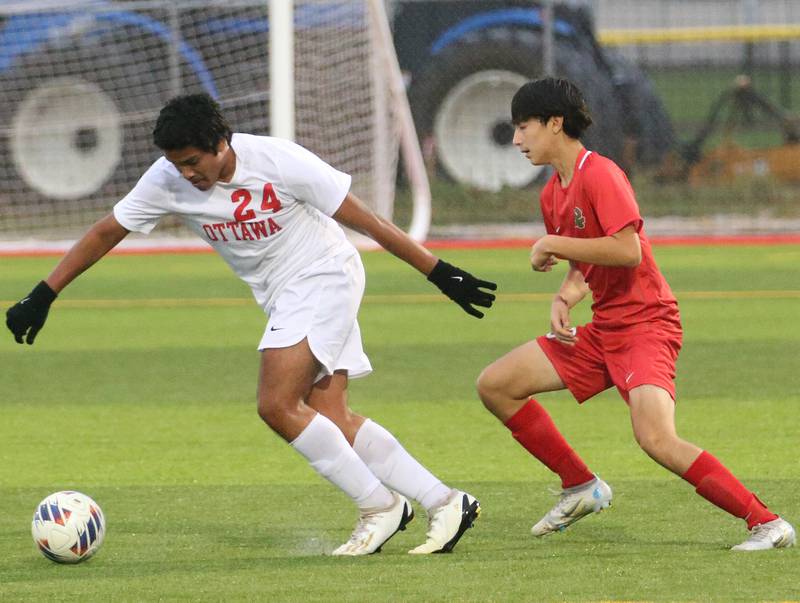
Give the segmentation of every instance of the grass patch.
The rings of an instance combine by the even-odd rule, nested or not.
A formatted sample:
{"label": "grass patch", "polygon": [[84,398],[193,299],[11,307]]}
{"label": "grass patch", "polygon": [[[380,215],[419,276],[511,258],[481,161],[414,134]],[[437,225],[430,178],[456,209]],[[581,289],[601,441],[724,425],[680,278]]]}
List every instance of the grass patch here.
{"label": "grass patch", "polygon": [[[528,529],[553,502],[546,488],[558,486],[552,475],[526,454],[476,400],[473,383],[480,370],[495,357],[547,329],[547,302],[522,300],[510,294],[553,292],[564,274],[531,274],[525,250],[447,251],[445,258],[498,283],[503,296],[484,321],[471,320],[407,267],[385,253],[364,254],[369,286],[359,319],[375,373],[350,385],[352,406],[392,430],[412,453],[449,484],[468,490],[481,500],[485,513],[452,554],[418,559],[405,553],[424,538],[424,512],[379,555],[364,559],[334,559],[326,554],[348,537],[356,518],[353,506],[258,421],[254,400],[258,355],[255,351],[265,320],[244,289],[215,256],[111,256],[65,290],[34,346],[16,346],[9,334],[0,340],[0,388],[4,407],[0,431],[0,596],[1,600],[386,601],[744,601],[797,599],[795,572],[799,549],[740,556],[726,549],[746,537],[743,525],[696,496],[690,486],[651,462],[633,442],[625,404],[611,391],[579,406],[564,392],[540,397],[577,451],[615,488],[614,507],[555,536],[535,541]],[[787,295],[759,296],[758,291],[784,292],[799,281],[800,246],[753,247],[655,248],[658,259],[680,300],[686,332],[678,379],[678,432],[714,453],[773,508],[796,524],[800,516],[795,487],[800,475],[793,415],[800,399],[800,328],[796,320],[797,299]],[[48,492],[66,488],[85,490],[103,506],[109,524],[107,541],[94,559],[74,567],[52,565],[34,549],[28,525],[35,506]],[[54,264],[51,258],[6,259],[0,279],[0,300],[16,300]],[[110,308],[91,304],[93,300],[130,301]],[[172,300],[160,308],[149,303],[156,298]],[[585,321],[589,309],[582,306],[575,315]]]}

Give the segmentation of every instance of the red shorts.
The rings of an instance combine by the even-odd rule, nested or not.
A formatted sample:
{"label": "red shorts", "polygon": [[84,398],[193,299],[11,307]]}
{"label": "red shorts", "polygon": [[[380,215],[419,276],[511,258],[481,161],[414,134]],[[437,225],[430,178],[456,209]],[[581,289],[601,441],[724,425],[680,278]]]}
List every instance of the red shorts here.
{"label": "red shorts", "polygon": [[577,328],[577,343],[572,347],[545,336],[538,337],[537,341],[563,382],[579,403],[615,385],[627,403],[630,390],[641,385],[655,385],[667,390],[675,400],[675,364],[682,344],[682,332],[672,324],[656,323],[641,325],[628,329],[611,331],[598,329],[592,322]]}

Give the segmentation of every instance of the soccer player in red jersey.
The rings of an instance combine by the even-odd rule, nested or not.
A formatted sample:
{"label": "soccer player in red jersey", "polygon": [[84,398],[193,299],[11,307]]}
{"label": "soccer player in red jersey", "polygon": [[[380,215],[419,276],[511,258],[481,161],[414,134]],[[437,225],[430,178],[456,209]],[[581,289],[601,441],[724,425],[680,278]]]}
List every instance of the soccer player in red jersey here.
{"label": "soccer player in red jersey", "polygon": [[[732,549],[745,551],[789,547],[795,543],[795,531],[789,523],[773,513],[714,456],[677,435],[675,425],[675,363],[681,346],[682,332],[677,302],[655,262],[632,189],[623,171],[613,161],[583,147],[579,139],[592,122],[580,90],[567,80],[548,78],[524,84],[513,98],[511,109],[515,129],[514,142],[533,165],[551,165],[556,171],[541,192],[541,207],[547,234],[533,245],[530,258],[533,271],[546,272],[562,259],[570,262],[567,273],[550,307],[551,332],[522,345],[488,366],[478,378],[477,388],[484,405],[509,428],[515,440],[561,478],[563,491],[558,503],[531,530],[536,537],[563,530],[577,520],[610,506],[613,491],[591,471],[559,432],[545,409],[532,397],[538,393],[568,388],[579,403],[614,385],[628,404],[635,438],[649,457],[690,483],[701,496],[736,517],[746,520],[750,538]],[[593,318],[587,325],[572,327],[569,311],[591,291]]]}

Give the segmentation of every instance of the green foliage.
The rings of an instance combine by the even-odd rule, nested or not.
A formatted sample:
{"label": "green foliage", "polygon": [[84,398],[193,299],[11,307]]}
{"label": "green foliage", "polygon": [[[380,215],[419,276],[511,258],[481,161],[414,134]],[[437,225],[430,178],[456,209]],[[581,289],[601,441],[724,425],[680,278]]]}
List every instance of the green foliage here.
{"label": "green foliage", "polygon": [[[547,328],[547,294],[555,290],[563,274],[532,274],[525,249],[443,252],[445,258],[501,285],[496,308],[482,321],[471,319],[407,267],[385,253],[366,253],[368,291],[359,319],[376,373],[351,385],[352,407],[390,428],[410,450],[449,484],[469,490],[483,502],[484,514],[451,555],[413,558],[405,553],[424,537],[424,512],[375,557],[343,560],[325,555],[348,536],[356,518],[352,505],[261,424],[255,412],[257,345],[265,320],[245,289],[215,256],[109,257],[62,294],[35,346],[17,346],[8,334],[0,340],[0,460],[0,596],[1,600],[384,601],[744,601],[797,599],[796,570],[799,549],[738,555],[725,549],[746,537],[743,525],[696,496],[690,486],[648,460],[632,439],[625,405],[612,390],[578,407],[565,392],[540,397],[587,463],[615,487],[614,507],[555,536],[535,541],[528,529],[554,501],[546,491],[558,481],[519,447],[475,399],[473,382],[485,364]],[[678,426],[680,434],[713,452],[772,507],[797,525],[799,521],[796,409],[800,400],[800,328],[797,318],[800,246],[657,248],[657,256],[680,300],[686,333],[678,374]],[[85,490],[103,506],[110,526],[106,543],[95,559],[74,567],[53,565],[34,550],[28,527],[35,504],[49,492],[66,488]],[[5,259],[0,277],[0,300],[16,300],[49,270],[54,259]]]}

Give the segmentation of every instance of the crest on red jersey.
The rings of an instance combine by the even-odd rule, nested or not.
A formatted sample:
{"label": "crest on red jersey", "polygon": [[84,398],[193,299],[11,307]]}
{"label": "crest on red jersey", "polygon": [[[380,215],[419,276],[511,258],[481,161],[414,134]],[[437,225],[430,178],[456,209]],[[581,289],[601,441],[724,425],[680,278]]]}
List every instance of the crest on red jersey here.
{"label": "crest on red jersey", "polygon": [[581,209],[575,206],[574,211],[574,223],[576,228],[580,229],[584,229],[586,224],[585,218]]}

